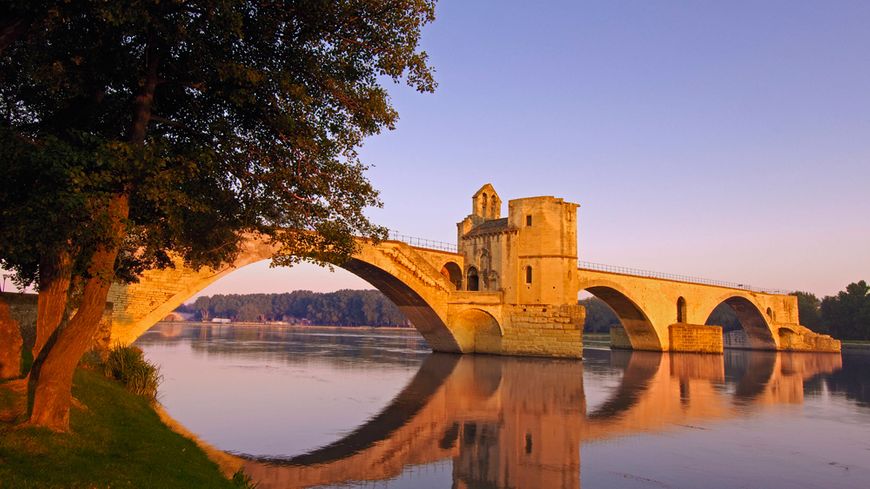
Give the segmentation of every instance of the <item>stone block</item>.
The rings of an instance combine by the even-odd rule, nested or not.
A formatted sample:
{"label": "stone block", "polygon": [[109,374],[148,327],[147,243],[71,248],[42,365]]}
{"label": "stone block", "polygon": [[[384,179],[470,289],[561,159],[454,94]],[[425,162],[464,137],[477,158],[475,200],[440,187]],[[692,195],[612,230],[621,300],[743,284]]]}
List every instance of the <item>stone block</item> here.
{"label": "stone block", "polygon": [[718,326],[699,325],[686,323],[676,323],[669,326],[670,347],[670,351],[679,352],[710,353],[723,353],[723,341],[722,328]]}

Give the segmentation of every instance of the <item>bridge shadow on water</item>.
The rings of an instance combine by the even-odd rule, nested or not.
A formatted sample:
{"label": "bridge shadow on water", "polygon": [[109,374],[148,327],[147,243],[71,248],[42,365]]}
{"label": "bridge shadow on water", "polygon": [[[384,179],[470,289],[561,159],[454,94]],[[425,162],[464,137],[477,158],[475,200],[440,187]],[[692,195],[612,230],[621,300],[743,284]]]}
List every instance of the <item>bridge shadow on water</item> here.
{"label": "bridge shadow on water", "polygon": [[[588,350],[584,361],[441,354],[429,355],[413,378],[383,411],[339,441],[292,458],[259,458],[242,456],[244,468],[262,488],[305,487],[389,479],[398,476],[410,467],[450,460],[454,488],[511,488],[515,487],[580,488],[580,445],[643,432],[655,433],[712,420],[727,420],[776,405],[803,403],[805,382],[810,386],[816,376],[837,372],[842,366],[842,356],[834,354],[784,353],[740,351],[717,355]],[[607,390],[605,400],[587,408],[587,394],[584,390],[584,368],[588,369],[586,381],[598,375],[595,365],[608,364],[623,372],[617,387]]]}

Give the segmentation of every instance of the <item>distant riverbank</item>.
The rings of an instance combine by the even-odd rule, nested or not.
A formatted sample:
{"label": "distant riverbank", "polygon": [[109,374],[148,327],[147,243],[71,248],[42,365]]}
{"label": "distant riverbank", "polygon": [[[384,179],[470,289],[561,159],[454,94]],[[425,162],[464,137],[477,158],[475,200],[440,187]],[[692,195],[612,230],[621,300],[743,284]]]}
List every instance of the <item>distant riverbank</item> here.
{"label": "distant riverbank", "polygon": [[307,329],[355,330],[356,331],[364,330],[383,331],[416,331],[413,326],[352,326],[330,325],[309,325],[271,322],[213,322],[207,321],[203,322],[197,321],[161,321],[157,324],[187,325],[230,326],[254,326],[259,327],[268,326],[294,328],[302,330]]}

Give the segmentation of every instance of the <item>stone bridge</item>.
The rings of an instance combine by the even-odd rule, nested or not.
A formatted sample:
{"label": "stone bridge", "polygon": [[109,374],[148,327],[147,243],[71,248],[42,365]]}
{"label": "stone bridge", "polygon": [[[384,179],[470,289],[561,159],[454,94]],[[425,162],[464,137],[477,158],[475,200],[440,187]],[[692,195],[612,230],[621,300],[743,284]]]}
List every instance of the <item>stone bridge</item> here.
{"label": "stone bridge", "polygon": [[746,334],[749,348],[761,350],[840,352],[840,342],[826,335],[820,335],[799,324],[797,298],[791,295],[755,290],[739,284],[707,283],[688,277],[670,278],[664,274],[584,263],[580,263],[580,288],[603,300],[614,310],[624,328],[624,337],[618,334],[611,338],[615,346],[628,349],[662,351],[706,352],[717,353],[723,350],[721,327],[706,325],[714,309],[723,304],[731,306]]}
{"label": "stone bridge", "polygon": [[[581,358],[585,311],[577,302],[582,289],[601,298],[617,313],[626,333],[614,338],[614,346],[640,350],[706,352],[723,352],[722,328],[704,325],[712,310],[722,302],[735,309],[752,348],[772,350],[839,351],[839,342],[800,326],[795,296],[750,290],[736,285],[694,282],[671,277],[651,276],[597,267],[578,267],[576,204],[552,197],[534,197],[510,200],[507,217],[501,218],[502,201],[489,183],[472,196],[472,213],[457,224],[458,246],[442,246],[417,240],[392,239],[377,243],[359,239],[358,251],[348,262],[335,264],[365,279],[395,303],[435,351]],[[138,284],[112,286],[108,298],[113,307],[111,341],[129,343],[208,285],[243,266],[271,258],[276,251],[269,242],[254,238],[248,240],[236,261],[219,270],[190,270],[180,263],[173,269],[146,271]]]}
{"label": "stone bridge", "polygon": [[[774,405],[803,403],[804,382],[816,375],[837,371],[842,365],[840,355],[761,352],[747,352],[734,357],[708,355],[618,351],[608,352],[610,364],[624,369],[621,383],[606,400],[593,408],[585,403],[583,363],[534,359],[501,359],[485,356],[433,355],[426,360],[415,377],[383,411],[339,441],[302,455],[285,459],[233,459],[232,470],[242,467],[263,488],[299,488],[396,477],[409,467],[452,459],[454,487],[537,487],[579,489],[582,443],[634,434],[665,431],[716,420],[745,417],[747,410],[760,411]],[[744,362],[741,378],[730,380],[734,389],[725,389],[725,362]]]}

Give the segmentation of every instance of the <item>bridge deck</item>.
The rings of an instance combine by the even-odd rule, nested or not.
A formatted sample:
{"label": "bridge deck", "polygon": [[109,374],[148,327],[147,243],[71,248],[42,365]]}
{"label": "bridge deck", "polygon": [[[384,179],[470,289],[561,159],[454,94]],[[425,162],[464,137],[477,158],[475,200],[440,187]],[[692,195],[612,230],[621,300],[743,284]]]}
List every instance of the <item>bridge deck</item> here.
{"label": "bridge deck", "polygon": [[628,267],[609,265],[582,261],[578,261],[578,269],[638,277],[672,281],[691,284],[712,286],[730,289],[770,294],[775,295],[789,295],[791,291],[758,287],[746,284],[674,274],[638,269]]}

